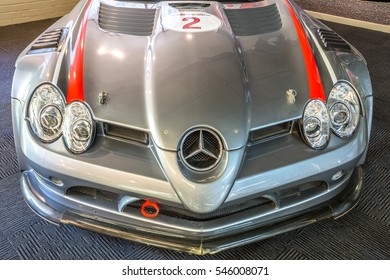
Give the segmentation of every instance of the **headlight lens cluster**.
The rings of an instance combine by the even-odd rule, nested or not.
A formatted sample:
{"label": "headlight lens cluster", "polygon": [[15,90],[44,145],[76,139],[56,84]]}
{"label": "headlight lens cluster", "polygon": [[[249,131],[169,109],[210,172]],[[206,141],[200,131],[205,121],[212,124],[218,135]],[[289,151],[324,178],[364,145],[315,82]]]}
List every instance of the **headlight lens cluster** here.
{"label": "headlight lens cluster", "polygon": [[338,82],[333,88],[330,93],[327,104],[329,112],[331,123],[332,131],[338,136],[343,138],[350,137],[353,133],[357,126],[359,121],[360,109],[359,100],[357,94],[350,84],[344,82]]}
{"label": "headlight lens cluster", "polygon": [[330,134],[329,116],[325,104],[320,100],[314,99],[309,102],[306,106],[304,112],[302,125],[303,127],[303,134],[306,141],[312,148],[316,149],[320,149],[326,146],[328,142]]}
{"label": "headlight lens cluster", "polygon": [[65,101],[62,95],[58,89],[52,85],[48,84],[43,84],[34,91],[31,97],[28,108],[27,116],[30,122],[31,128],[35,135],[42,141],[46,143],[52,142],[59,138],[62,132],[62,126],[65,107]]}
{"label": "headlight lens cluster", "polygon": [[94,130],[94,125],[90,111],[84,103],[76,101],[70,104],[66,107],[65,112],[66,117],[64,122],[64,126],[63,130],[65,143],[70,150],[75,153],[81,153],[85,151],[89,148],[92,143]]}
{"label": "headlight lens cluster", "polygon": [[312,100],[306,105],[303,116],[301,127],[305,141],[314,149],[323,149],[327,144],[330,137],[330,127],[337,136],[344,138],[350,137],[353,133],[358,125],[360,112],[360,105],[357,93],[349,83],[341,81],[334,85],[331,91],[326,105],[320,100],[316,99]]}
{"label": "headlight lens cluster", "polygon": [[92,144],[95,128],[91,113],[87,106],[83,103],[78,101],[65,105],[65,100],[62,94],[58,88],[51,84],[42,84],[35,89],[31,97],[27,110],[27,117],[30,123],[31,130],[43,143],[50,143],[56,140],[63,134],[66,146],[74,153],[81,153],[87,150]]}

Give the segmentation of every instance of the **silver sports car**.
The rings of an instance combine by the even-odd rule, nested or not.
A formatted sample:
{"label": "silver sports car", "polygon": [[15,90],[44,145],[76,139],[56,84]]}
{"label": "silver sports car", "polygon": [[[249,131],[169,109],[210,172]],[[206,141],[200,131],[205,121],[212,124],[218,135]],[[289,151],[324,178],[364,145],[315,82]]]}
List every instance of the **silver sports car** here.
{"label": "silver sports car", "polygon": [[354,207],[362,193],[363,181],[362,165],[365,161],[371,128],[373,98],[371,84],[365,61],[361,54],[335,32],[308,15],[291,0],[227,1],[169,1],[82,0],[70,13],[55,23],[26,48],[17,60],[12,92],[13,127],[21,174],[21,185],[26,202],[38,215],[55,224],[69,224],[110,235],[156,246],[198,254],[212,253],[269,237],[327,218],[339,218]]}

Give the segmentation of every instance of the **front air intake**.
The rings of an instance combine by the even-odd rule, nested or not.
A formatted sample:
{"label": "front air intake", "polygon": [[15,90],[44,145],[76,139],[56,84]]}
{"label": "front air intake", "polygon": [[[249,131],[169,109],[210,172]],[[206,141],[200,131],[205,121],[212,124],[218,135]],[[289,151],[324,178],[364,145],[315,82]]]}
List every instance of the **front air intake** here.
{"label": "front air intake", "polygon": [[[248,211],[256,209],[260,212],[274,209],[275,205],[270,199],[262,197],[259,197],[233,203],[228,203],[223,205],[215,211],[208,213],[196,213],[189,210],[180,205],[175,206],[169,205],[159,204],[159,216],[165,217],[169,217],[184,221],[201,222],[207,222],[225,218],[235,215],[244,215]],[[141,208],[144,202],[140,200],[137,200],[127,205],[124,212],[130,212],[135,210],[138,212]]]}
{"label": "front air intake", "polygon": [[282,123],[281,123],[267,127],[255,130],[250,133],[250,141],[253,143],[262,142],[275,139],[281,137],[288,135],[292,132],[294,125],[294,121],[290,121]]}
{"label": "front air intake", "polygon": [[134,142],[136,142],[147,145],[149,142],[149,138],[148,133],[138,130],[113,124],[105,123],[103,125],[104,133],[105,134],[103,135],[122,140],[126,140]]}
{"label": "front air intake", "polygon": [[63,44],[68,33],[68,28],[56,28],[58,29],[53,29],[45,31],[35,42],[31,47],[27,54],[41,53],[48,52],[53,52],[60,51]]}
{"label": "front air intake", "polygon": [[132,8],[111,6],[103,3],[101,3],[99,13],[99,26],[103,29],[111,32],[124,34],[138,36],[147,36],[151,35],[153,30],[156,10],[154,9]]}

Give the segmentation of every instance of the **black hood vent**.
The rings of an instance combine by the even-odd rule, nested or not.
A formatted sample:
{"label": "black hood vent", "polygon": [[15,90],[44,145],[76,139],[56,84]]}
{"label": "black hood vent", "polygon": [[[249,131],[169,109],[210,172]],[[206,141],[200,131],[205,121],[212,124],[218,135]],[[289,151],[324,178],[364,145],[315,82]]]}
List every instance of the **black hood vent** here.
{"label": "black hood vent", "polygon": [[351,48],[349,44],[341,37],[335,32],[331,30],[322,29],[321,28],[317,30],[318,34],[318,35],[324,46],[326,50],[332,50],[345,51],[350,52]]}
{"label": "black hood vent", "polygon": [[225,9],[225,12],[235,35],[240,36],[245,36],[258,35],[268,33],[275,32],[281,29],[282,25],[282,21],[276,3],[271,5],[262,7],[243,9]]}
{"label": "black hood vent", "polygon": [[27,54],[41,53],[48,52],[53,52],[60,51],[60,50],[65,39],[68,33],[68,28],[56,28],[58,29],[53,29],[45,31],[37,40],[31,47]]}
{"label": "black hood vent", "polygon": [[177,3],[169,3],[169,7],[170,6],[177,9],[203,9],[211,6],[209,5],[211,4],[203,3],[194,3],[190,2],[184,3],[185,2],[181,2]]}
{"label": "black hood vent", "polygon": [[155,17],[155,9],[125,8],[127,7],[117,7],[101,3],[99,13],[99,24],[102,29],[113,32],[131,35],[140,36],[147,36],[151,35],[153,30]]}

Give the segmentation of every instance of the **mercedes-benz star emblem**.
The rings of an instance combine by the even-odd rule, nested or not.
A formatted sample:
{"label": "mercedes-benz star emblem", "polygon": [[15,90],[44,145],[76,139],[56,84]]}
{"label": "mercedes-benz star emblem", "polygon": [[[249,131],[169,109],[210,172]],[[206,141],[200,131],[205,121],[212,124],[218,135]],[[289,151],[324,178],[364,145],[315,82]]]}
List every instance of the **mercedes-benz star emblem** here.
{"label": "mercedes-benz star emblem", "polygon": [[197,171],[206,171],[211,169],[216,166],[219,162],[221,158],[222,152],[222,143],[219,137],[216,133],[209,129],[196,129],[191,131],[185,135],[182,141],[181,148],[181,156],[184,163],[189,167]]}
{"label": "mercedes-benz star emblem", "polygon": [[218,159],[218,155],[216,155],[212,152],[205,148],[205,140],[203,137],[203,132],[204,131],[200,130],[200,135],[198,143],[198,146],[196,150],[195,150],[187,156],[185,157],[186,161],[187,159],[197,155],[203,153],[215,159]]}

